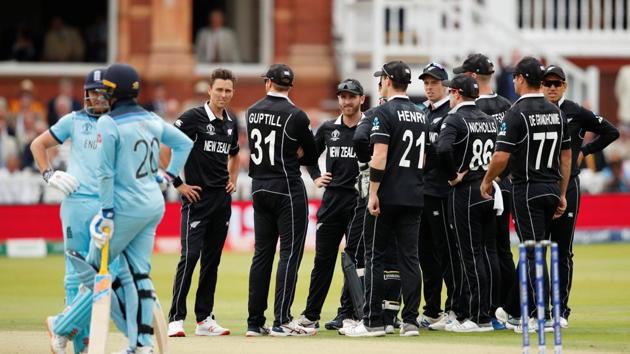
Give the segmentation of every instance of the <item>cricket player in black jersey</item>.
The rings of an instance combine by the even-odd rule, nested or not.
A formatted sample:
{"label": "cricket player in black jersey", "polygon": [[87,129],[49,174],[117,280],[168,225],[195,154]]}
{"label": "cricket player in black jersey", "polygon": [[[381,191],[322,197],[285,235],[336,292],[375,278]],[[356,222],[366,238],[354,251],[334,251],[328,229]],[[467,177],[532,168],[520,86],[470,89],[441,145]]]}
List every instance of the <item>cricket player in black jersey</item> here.
{"label": "cricket player in black jersey", "polygon": [[[493,318],[493,325],[495,329],[506,329],[503,325],[494,318],[494,313],[497,307],[503,306],[511,291],[514,280],[515,268],[510,243],[510,215],[509,208],[505,208],[502,214],[496,216],[496,237],[486,237],[486,260],[490,268],[490,286],[492,290],[488,292],[489,297],[490,313]],[[454,69],[454,73],[462,73],[475,79],[479,86],[479,97],[474,101],[478,108],[495,119],[498,125],[501,124],[506,113],[512,105],[510,101],[494,92],[491,85],[494,68],[493,62],[484,54],[476,53],[469,56],[460,67]],[[497,182],[501,190],[504,205],[511,205],[511,192],[512,186],[508,167]]]}
{"label": "cricket player in black jersey", "polygon": [[[566,210],[566,193],[570,174],[571,156],[571,139],[568,133],[568,126],[565,116],[557,106],[546,100],[540,90],[544,68],[536,58],[525,57],[516,66],[514,76],[515,91],[521,96],[506,114],[499,128],[495,151],[491,162],[480,189],[482,197],[490,199],[492,191],[492,181],[503,172],[509,161],[513,185],[512,195],[513,203],[513,212],[517,232],[521,241],[530,240],[540,241],[548,239],[552,219],[560,217]],[[497,319],[506,325],[511,317],[520,317],[519,292],[515,291],[504,307],[499,307],[495,313]],[[533,283],[535,271],[534,252],[532,248],[527,253],[528,273],[528,282],[531,289],[535,289]],[[535,321],[533,314],[535,308],[534,291],[530,291],[529,296],[530,319]],[[544,269],[546,295],[548,293],[548,275],[546,263]],[[546,309],[548,308],[549,296],[545,296]],[[518,290],[518,277],[514,276],[517,283],[513,285]]]}
{"label": "cricket player in black jersey", "polygon": [[485,237],[494,237],[495,217],[492,200],[483,199],[477,191],[489,164],[497,132],[497,125],[495,120],[477,108],[474,101],[479,96],[479,86],[474,78],[460,74],[443,84],[449,88],[451,109],[443,122],[437,142],[437,152],[442,170],[445,174],[451,189],[449,195],[449,222],[458,241],[464,280],[467,290],[462,301],[464,305],[456,309],[457,318],[450,321],[446,326],[446,331],[461,332],[484,332],[494,330],[488,310],[487,293],[490,289],[489,284],[490,272],[485,253]]}
{"label": "cricket player in black jersey", "polygon": [[406,93],[407,86],[411,81],[411,71],[407,64],[400,61],[394,61],[386,64],[373,75],[381,78],[384,93],[389,101],[376,109],[372,123],[371,142],[373,146],[373,154],[370,163],[370,181],[368,205],[364,227],[364,243],[366,252],[365,297],[364,317],[362,323],[346,331],[345,335],[355,337],[378,336],[385,335],[383,316],[384,283],[383,278],[383,256],[392,240],[391,230],[396,241],[404,306],[402,313],[401,336],[419,336],[417,319],[420,297],[421,277],[417,249],[419,226],[423,203],[423,176],[424,152],[428,143],[428,126],[424,112],[410,101]]}
{"label": "cricket player in black jersey", "polygon": [[[323,123],[316,132],[315,141],[318,156],[326,150],[326,172],[322,174],[318,165],[306,167],[318,188],[326,188],[317,215],[316,250],[306,308],[297,323],[304,327],[318,328],[321,311],[331,283],[341,239],[345,234],[347,246],[345,250],[356,264],[355,257],[361,235],[363,215],[366,207],[357,204],[358,194],[355,185],[358,173],[358,166],[353,144],[354,131],[362,115],[360,108],[365,99],[363,87],[356,79],[346,79],[337,86],[337,97],[342,113],[334,119]],[[347,314],[343,314],[352,319],[352,306]]]}
{"label": "cricket player in black jersey", "polygon": [[[302,257],[308,221],[308,208],[306,192],[301,178],[300,165],[310,166],[317,163],[317,151],[307,115],[292,103],[288,96],[294,77],[293,71],[285,64],[273,64],[264,76],[266,96],[248,109],[246,117],[249,148],[251,152],[249,174],[252,179],[252,192],[255,233],[255,250],[249,275],[248,326],[246,336],[259,336],[269,334],[273,336],[299,336],[316,334],[316,329],[302,327],[291,316],[290,309],[294,298],[297,274]],[[280,254],[276,278],[273,328],[266,329],[264,312],[266,308],[274,257],[279,237],[280,241]]]}
{"label": "cricket player in black jersey", "polygon": [[[572,158],[570,178],[567,191],[567,208],[565,213],[559,218],[552,221],[550,230],[551,240],[558,243],[559,253],[561,316],[560,325],[564,328],[568,327],[568,320],[571,310],[568,305],[569,295],[571,289],[573,270],[573,257],[572,246],[577,215],[579,210],[580,194],[579,167],[585,156],[601,151],[620,136],[618,130],[607,120],[574,102],[565,98],[564,94],[567,88],[566,76],[562,68],[553,65],[546,68],[542,84],[545,97],[560,108],[566,115],[571,142]],[[599,137],[582,146],[585,132],[593,132]]]}
{"label": "cricket player in black jersey", "polygon": [[197,324],[195,334],[202,336],[228,335],[230,331],[218,324],[213,315],[214,297],[218,269],[231,215],[231,194],[235,189],[238,173],[238,130],[236,118],[229,115],[226,109],[233,96],[235,79],[231,71],[224,69],[217,69],[211,74],[209,90],[209,100],[202,106],[190,109],[181,115],[174,125],[195,142],[184,168],[185,183],[177,177],[172,183],[182,195],[181,222],[181,256],[178,264],[173,287],[173,298],[169,316],[168,336],[179,337],[185,336],[183,323],[187,313],[186,300],[197,261],[201,258],[201,265],[195,301],[195,311]]}
{"label": "cricket player in black jersey", "polygon": [[[423,276],[423,287],[425,303],[423,312],[418,319],[421,328],[429,328],[437,330],[443,330],[449,313],[455,308],[456,289],[459,284],[461,268],[455,240],[448,226],[448,195],[449,189],[448,180],[438,165],[438,158],[435,148],[442,123],[450,109],[447,89],[442,82],[448,79],[448,75],[443,66],[438,63],[429,63],[418,78],[423,81],[424,89],[428,100],[423,103],[427,108],[427,121],[430,126],[429,139],[431,144],[427,149],[424,176],[424,204],[419,237],[419,259]],[[441,308],[442,281],[446,284],[447,294],[444,311]]]}

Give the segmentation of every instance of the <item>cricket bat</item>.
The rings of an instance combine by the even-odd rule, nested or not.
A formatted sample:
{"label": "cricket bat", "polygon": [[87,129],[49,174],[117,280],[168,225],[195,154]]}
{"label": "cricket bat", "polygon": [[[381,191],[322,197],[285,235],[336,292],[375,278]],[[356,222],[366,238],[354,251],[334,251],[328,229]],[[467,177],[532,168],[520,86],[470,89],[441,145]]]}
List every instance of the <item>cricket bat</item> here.
{"label": "cricket bat", "polygon": [[168,342],[167,324],[159,301],[156,294],[156,297],[153,309],[153,320],[154,334],[157,344],[159,354],[168,354]]}
{"label": "cricket bat", "polygon": [[[106,345],[109,327],[112,290],[111,288],[112,282],[111,276],[108,272],[108,262],[109,240],[107,240],[102,248],[101,263],[99,273],[95,275],[90,328],[89,339],[88,354],[104,354],[106,349]],[[103,230],[108,233],[110,230]]]}

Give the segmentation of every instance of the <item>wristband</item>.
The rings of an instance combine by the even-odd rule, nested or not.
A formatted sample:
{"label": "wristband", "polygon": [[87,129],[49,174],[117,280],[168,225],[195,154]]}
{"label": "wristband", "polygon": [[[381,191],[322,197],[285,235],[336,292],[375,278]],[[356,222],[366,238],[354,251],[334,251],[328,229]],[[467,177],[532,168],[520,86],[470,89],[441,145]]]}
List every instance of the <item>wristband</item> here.
{"label": "wristband", "polygon": [[50,178],[54,173],[54,170],[52,168],[48,168],[50,169],[46,169],[42,174],[43,178],[44,179],[47,184]]}
{"label": "wristband", "polygon": [[370,168],[370,181],[380,183],[383,179],[385,174],[385,170],[376,169],[371,167]]}
{"label": "wristband", "polygon": [[112,219],[114,218],[114,210],[113,208],[110,208],[106,209],[102,209],[102,214],[103,218]]}
{"label": "wristband", "polygon": [[166,172],[166,175],[170,178],[172,185],[176,188],[177,188],[183,184],[183,183],[182,179],[178,176],[172,174],[168,172]]}

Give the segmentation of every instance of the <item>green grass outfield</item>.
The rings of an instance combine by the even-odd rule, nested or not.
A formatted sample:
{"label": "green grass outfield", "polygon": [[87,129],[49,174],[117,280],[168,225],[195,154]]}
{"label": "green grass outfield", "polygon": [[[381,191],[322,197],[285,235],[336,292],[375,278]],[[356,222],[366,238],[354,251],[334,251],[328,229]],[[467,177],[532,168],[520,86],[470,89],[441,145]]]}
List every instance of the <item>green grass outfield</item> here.
{"label": "green grass outfield", "polygon": [[[567,353],[577,349],[581,352],[630,352],[630,244],[596,244],[575,246],[575,263],[574,282],[571,300],[572,314],[569,329],[563,331],[563,342]],[[45,343],[46,339],[43,324],[44,317],[63,309],[63,258],[59,255],[41,259],[18,259],[0,258],[0,338],[14,331],[24,332],[29,341]],[[251,253],[226,253],[223,257],[219,272],[219,281],[217,287],[215,314],[222,325],[232,330],[232,337],[237,336],[245,341],[243,335],[246,328],[248,274],[251,258]],[[475,334],[459,334],[422,331],[419,338],[388,337],[380,340],[389,342],[388,347],[393,352],[404,352],[397,347],[398,343],[407,349],[409,342],[440,344],[456,344],[478,348],[501,347],[508,353],[519,353],[521,337],[509,331]],[[152,276],[165,311],[170,307],[173,276],[178,259],[177,255],[154,255]],[[298,281],[298,290],[293,307],[293,315],[297,317],[304,308],[314,253],[306,253],[303,260]],[[322,314],[324,322],[334,316],[338,302],[342,280],[339,266]],[[361,343],[368,343],[372,340],[352,339],[337,335],[334,331],[322,331],[315,337],[302,340],[338,343],[340,347]],[[194,294],[196,290],[196,274],[188,301],[189,314],[186,325],[187,333],[192,334],[194,330]],[[273,300],[269,299],[268,324],[272,321]],[[532,352],[535,352],[536,338],[532,337]],[[197,337],[177,341],[200,341]],[[27,345],[20,352],[32,352]],[[0,352],[7,352],[7,347],[0,346]],[[283,343],[299,343],[293,340]],[[548,343],[553,341],[549,334]],[[234,338],[227,344],[240,339]]]}

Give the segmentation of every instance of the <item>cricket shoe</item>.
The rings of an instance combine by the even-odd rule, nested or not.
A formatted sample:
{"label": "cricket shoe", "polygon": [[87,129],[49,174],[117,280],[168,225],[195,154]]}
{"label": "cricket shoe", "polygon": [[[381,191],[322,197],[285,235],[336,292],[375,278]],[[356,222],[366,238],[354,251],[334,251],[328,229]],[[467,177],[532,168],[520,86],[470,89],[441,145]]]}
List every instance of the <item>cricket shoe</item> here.
{"label": "cricket shoe", "polygon": [[338,314],[333,320],[326,322],[324,326],[328,330],[338,330],[342,328],[343,326],[343,322],[346,318],[346,316],[342,314]]}
{"label": "cricket shoe", "polygon": [[568,319],[563,317],[560,317],[560,327],[564,329],[565,329],[569,327]]}
{"label": "cricket shoe", "polygon": [[420,328],[429,328],[429,326],[440,321],[443,318],[449,316],[445,313],[440,313],[439,317],[434,318],[427,316],[423,314],[419,316],[417,320]]}
{"label": "cricket shoe", "polygon": [[368,327],[364,325],[363,320],[356,326],[345,331],[345,335],[349,337],[376,337],[385,336],[386,334],[384,327]]}
{"label": "cricket shoe", "polygon": [[[537,320],[534,318],[529,318],[528,323],[528,333],[535,333],[537,329]],[[523,327],[519,320],[519,325],[518,325],[513,329],[515,333],[523,334]]]}
{"label": "cricket shoe", "polygon": [[400,331],[399,335],[402,336],[406,337],[413,336],[419,336],[419,328],[417,325],[408,323],[402,323],[400,327]]}
{"label": "cricket shoe", "polygon": [[182,320],[177,320],[179,321],[175,321],[169,322],[168,327],[168,337],[185,337],[184,325],[184,321]]}
{"label": "cricket shoe", "polygon": [[53,323],[57,316],[48,316],[45,322],[49,339],[51,353],[56,354],[65,354],[67,345],[70,338],[63,336],[56,335],[53,331]]}
{"label": "cricket shoe", "polygon": [[307,328],[319,329],[319,321],[313,321],[309,319],[304,315],[301,315],[297,320],[298,325]]}
{"label": "cricket shoe", "polygon": [[286,323],[279,326],[273,326],[269,334],[274,337],[300,336],[311,336],[316,335],[317,331],[315,328],[307,328],[302,326],[297,323],[297,319]]}
{"label": "cricket shoe", "polygon": [[153,347],[137,347],[135,350],[134,354],[154,354],[154,352]]}
{"label": "cricket shoe", "polygon": [[495,312],[495,317],[499,323],[503,324],[507,329],[514,329],[521,324],[519,319],[512,316],[505,311],[502,307],[498,307]]}
{"label": "cricket shoe", "polygon": [[395,329],[394,325],[385,325],[384,328],[385,333],[388,334],[393,334],[395,333]]}
{"label": "cricket shoe", "polygon": [[469,319],[464,321],[450,327],[451,332],[461,333],[482,332],[489,332],[494,330],[490,322],[482,324],[478,324],[474,322]]}
{"label": "cricket shoe", "polygon": [[216,336],[229,335],[231,330],[224,328],[218,324],[213,315],[212,314],[205,319],[204,321],[198,322],[196,327],[195,334],[199,336]]}
{"label": "cricket shoe", "polygon": [[441,317],[438,321],[434,323],[429,325],[428,328],[429,330],[444,331],[446,326],[454,320],[456,320],[456,316],[454,312],[452,311],[447,312],[449,313]]}
{"label": "cricket shoe", "polygon": [[507,328],[505,325],[495,318],[491,318],[491,323],[495,331],[502,330],[506,330]]}
{"label": "cricket shoe", "polygon": [[457,326],[461,324],[461,323],[457,318],[453,318],[448,321],[448,322],[444,327],[444,331],[451,332],[454,326]]}
{"label": "cricket shoe", "polygon": [[338,329],[338,334],[343,335],[345,335],[347,330],[351,328],[356,327],[360,322],[361,321],[356,321],[352,319],[348,318],[347,318],[343,320],[343,325],[342,327]]}
{"label": "cricket shoe", "polygon": [[270,334],[270,330],[267,326],[263,325],[262,327],[248,327],[247,331],[246,332],[246,337],[257,337],[266,336]]}
{"label": "cricket shoe", "polygon": [[545,321],[544,330],[547,333],[553,332],[554,330],[554,321],[553,319],[549,319]]}

